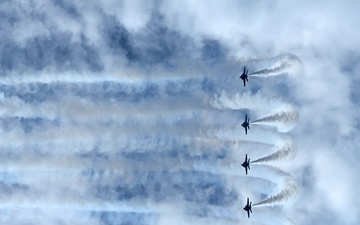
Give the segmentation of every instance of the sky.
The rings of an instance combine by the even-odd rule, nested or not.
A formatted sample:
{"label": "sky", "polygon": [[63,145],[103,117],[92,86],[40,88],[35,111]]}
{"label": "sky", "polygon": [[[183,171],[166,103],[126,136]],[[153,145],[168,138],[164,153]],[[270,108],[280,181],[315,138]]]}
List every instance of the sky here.
{"label": "sky", "polygon": [[[360,47],[358,26],[360,1],[262,1],[193,1],[189,0],[155,1],[128,0],[80,1],[59,0],[43,1],[1,0],[0,8],[0,224],[74,224],[105,225],[234,224],[360,224],[358,190],[359,150]],[[243,209],[248,196],[254,205],[250,220]],[[250,75],[246,88],[239,78],[245,65]],[[251,160],[248,176],[241,165],[246,153]],[[246,114],[251,118],[247,136],[241,126]]]}

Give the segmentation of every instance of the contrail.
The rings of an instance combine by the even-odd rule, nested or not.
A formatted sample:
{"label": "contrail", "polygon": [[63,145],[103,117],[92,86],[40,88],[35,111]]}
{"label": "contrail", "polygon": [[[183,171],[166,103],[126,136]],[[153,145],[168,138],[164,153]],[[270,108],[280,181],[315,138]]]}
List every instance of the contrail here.
{"label": "contrail", "polygon": [[285,200],[286,201],[292,200],[297,193],[298,192],[298,188],[296,182],[292,179],[287,179],[284,184],[284,188],[278,194],[271,196],[268,198],[253,205],[253,206],[262,205],[268,205],[283,204]]}
{"label": "contrail", "polygon": [[252,163],[258,163],[267,162],[271,162],[283,159],[292,159],[296,154],[296,148],[295,144],[291,141],[289,142],[283,142],[285,143],[281,146],[275,146],[271,149],[275,149],[276,150],[274,153],[258,159],[250,162]]}
{"label": "contrail", "polygon": [[239,125],[238,126],[234,126],[231,128],[221,128],[214,130],[207,131],[209,136],[209,137],[214,136],[218,139],[220,140],[227,141],[243,141],[250,142],[259,143],[279,146],[277,145],[282,145],[286,136],[275,132],[271,130],[259,129],[251,129],[251,135],[249,131],[248,135],[244,135],[244,128]]}
{"label": "contrail", "polygon": [[293,129],[296,124],[298,120],[299,115],[297,111],[292,107],[291,108],[285,111],[276,112],[269,115],[253,121],[251,121],[251,123],[256,124],[262,124],[266,125],[275,126],[279,132],[287,132]]}
{"label": "contrail", "polygon": [[[46,85],[39,83],[18,85],[14,88],[13,86],[4,87],[4,90],[11,90],[0,92],[0,116],[47,117],[51,119],[69,117],[77,120],[80,117],[84,120],[94,119],[98,117],[104,116],[105,118],[138,115],[147,111],[147,114],[180,112],[188,110],[201,109],[209,109],[208,103],[204,101],[208,95],[201,89],[202,83],[201,79],[187,81],[186,79],[178,80],[177,82],[169,80],[157,82],[119,83],[115,82],[81,83],[76,84],[66,83],[59,85]],[[194,89],[189,95],[184,95],[189,88]],[[54,89],[50,94],[46,93],[50,90]],[[84,91],[79,93],[79,89]],[[165,107],[171,105],[173,107]]]}
{"label": "contrail", "polygon": [[81,225],[85,224],[90,225],[103,225],[103,223],[97,220],[94,220],[94,212],[90,211],[78,211],[69,209],[53,210],[31,209],[18,208],[16,209],[0,209],[0,213],[3,215],[0,218],[0,224],[35,224],[39,225],[60,224],[64,224]]}
{"label": "contrail", "polygon": [[279,98],[272,98],[264,95],[260,92],[253,94],[249,92],[242,94],[238,93],[232,96],[223,91],[219,94],[214,96],[214,98],[210,100],[210,105],[216,109],[225,110],[231,109],[232,110],[239,110],[243,109],[258,110],[266,111],[270,109],[272,110],[277,110],[293,108],[291,104],[284,102]]}
{"label": "contrail", "polygon": [[284,216],[282,211],[275,213],[271,212],[271,209],[270,209],[263,207],[257,207],[253,209],[253,212],[250,219],[255,221],[261,224],[272,225],[295,225],[293,222]]}
{"label": "contrail", "polygon": [[76,198],[78,199],[69,198],[69,196],[55,196],[43,196],[39,199],[34,196],[28,196],[26,199],[25,196],[11,196],[7,198],[2,196],[2,204],[0,205],[0,209],[36,209],[57,210],[68,209],[82,211],[110,211],[127,212],[150,213],[156,213],[161,205],[147,201],[120,201],[114,202],[88,198],[89,199],[84,199]]}
{"label": "contrail", "polygon": [[[99,74],[92,74],[88,72],[84,73],[75,72],[77,73],[69,72],[63,73],[47,71],[43,71],[35,74],[10,74],[0,79],[0,84],[7,85],[14,85],[36,83],[48,84],[55,83],[95,83],[107,81],[110,82],[118,82],[131,83],[142,82],[144,79],[144,77],[136,76],[131,76],[134,74],[128,73],[119,74],[111,73],[106,74],[104,73],[99,76]],[[154,78],[152,80],[163,80],[163,78],[158,79]]]}
{"label": "contrail", "polygon": [[282,55],[271,58],[260,60],[256,60],[252,62],[262,62],[265,64],[269,64],[266,66],[271,68],[269,68],[261,69],[252,73],[249,74],[249,76],[259,76],[257,77],[266,76],[275,76],[280,75],[286,73],[290,75],[294,75],[300,73],[298,72],[302,70],[302,65],[301,61],[297,56],[292,54],[287,54],[289,55]]}
{"label": "contrail", "polygon": [[287,62],[281,62],[280,66],[276,67],[272,69],[263,69],[249,74],[249,76],[259,76],[263,75],[272,76],[279,75],[280,73],[285,71],[285,69],[287,69],[291,67],[291,64]]}
{"label": "contrail", "polygon": [[[239,94],[239,93],[231,97],[227,93],[223,91],[220,95],[216,96],[210,101],[210,105],[218,109],[224,110],[228,109],[237,110],[246,109],[264,111],[272,109],[273,113],[269,115],[259,119],[249,122],[252,123],[260,123],[268,125],[274,126],[281,132],[287,132],[291,130],[296,124],[298,119],[298,112],[291,104],[284,102],[280,99],[266,97],[259,93],[254,95],[249,94],[251,93]],[[248,116],[251,118],[251,115]]]}
{"label": "contrail", "polygon": [[[131,83],[137,83],[145,81],[143,80],[158,82],[169,80],[176,82],[183,79],[194,79],[204,78],[204,73],[209,77],[218,77],[218,72],[214,71],[214,67],[209,67],[209,65],[196,61],[196,65],[191,61],[187,61],[185,62],[177,62],[177,66],[176,70],[159,67],[154,67],[151,69],[141,69],[133,67],[129,67],[128,65],[122,65],[121,72],[118,70],[107,70],[100,73],[95,73],[91,71],[73,71],[69,70],[65,71],[59,71],[55,69],[44,69],[40,71],[32,72],[20,72],[16,71],[12,72],[8,71],[6,75],[0,78],[0,84],[7,85],[13,85],[37,83],[47,84],[58,83],[67,83],[71,84],[84,83],[112,82]],[[217,65],[215,68],[222,71],[227,70],[231,67],[237,65],[237,62],[224,62],[220,65]]]}
{"label": "contrail", "polygon": [[271,205],[284,204],[294,199],[298,193],[298,187],[295,181],[291,175],[279,169],[274,167],[266,166],[268,172],[272,171],[276,173],[280,179],[278,182],[279,188],[277,189],[279,189],[278,193],[267,198],[253,205],[254,206],[264,206]]}

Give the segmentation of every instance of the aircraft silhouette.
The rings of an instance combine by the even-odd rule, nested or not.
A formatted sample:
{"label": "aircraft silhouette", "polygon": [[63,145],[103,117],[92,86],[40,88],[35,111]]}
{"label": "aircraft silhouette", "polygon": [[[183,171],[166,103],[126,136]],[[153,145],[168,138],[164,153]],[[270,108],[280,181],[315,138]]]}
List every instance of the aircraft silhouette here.
{"label": "aircraft silhouette", "polygon": [[244,67],[244,69],[243,74],[238,78],[241,78],[243,80],[244,86],[245,88],[246,84],[246,81],[248,81],[248,70],[247,72],[246,67]]}
{"label": "aircraft silhouette", "polygon": [[242,164],[241,166],[242,166],[245,168],[246,176],[248,172],[248,168],[250,171],[250,159],[251,158],[247,159],[247,155],[246,153],[245,160]]}
{"label": "aircraft silhouette", "polygon": [[250,119],[251,118],[247,119],[247,113],[245,119],[245,120],[242,124],[241,126],[245,128],[245,133],[247,136],[247,129],[251,130],[250,129],[249,124]]}
{"label": "aircraft silhouette", "polygon": [[251,201],[249,205],[249,198],[247,198],[247,203],[243,209],[246,211],[247,211],[248,217],[249,219],[250,217],[250,211],[252,214],[252,205],[251,207],[252,203]]}

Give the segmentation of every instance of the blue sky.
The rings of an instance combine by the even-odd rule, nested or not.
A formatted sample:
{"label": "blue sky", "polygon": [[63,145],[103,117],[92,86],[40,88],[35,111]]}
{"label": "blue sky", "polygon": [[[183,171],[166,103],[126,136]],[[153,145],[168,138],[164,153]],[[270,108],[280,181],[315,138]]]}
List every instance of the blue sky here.
{"label": "blue sky", "polygon": [[[297,1],[207,1],[206,4],[192,1],[129,1],[76,2],[64,0],[25,1],[0,1],[0,173],[1,223],[6,224],[185,224],[356,224],[360,222],[358,192],[358,114],[360,33],[356,32],[359,3],[338,1],[301,2]],[[247,196],[260,205],[254,207],[252,217],[248,220],[243,209]],[[249,78],[249,82],[245,88],[239,78],[244,65],[250,73],[265,71]],[[247,113],[254,122],[247,136],[240,125]],[[254,161],[247,177],[241,165],[246,153]]]}

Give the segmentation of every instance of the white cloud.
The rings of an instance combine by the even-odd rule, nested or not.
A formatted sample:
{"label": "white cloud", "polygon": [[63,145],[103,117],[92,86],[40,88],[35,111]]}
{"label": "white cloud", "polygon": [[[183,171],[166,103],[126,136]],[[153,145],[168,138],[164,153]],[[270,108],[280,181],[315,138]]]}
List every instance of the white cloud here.
{"label": "white cloud", "polygon": [[[230,53],[237,58],[244,59],[250,57],[259,58],[288,52],[297,54],[303,63],[304,71],[296,80],[296,84],[290,93],[297,102],[299,108],[300,120],[294,133],[299,141],[300,150],[314,156],[315,175],[316,195],[324,195],[324,201],[314,210],[319,211],[326,209],[336,212],[341,211],[339,216],[349,223],[355,223],[359,219],[355,209],[359,208],[356,195],[358,186],[353,183],[357,178],[356,173],[351,172],[356,165],[349,163],[349,155],[343,153],[357,151],[359,145],[353,140],[344,139],[359,132],[355,122],[356,114],[356,108],[351,98],[352,86],[357,73],[344,73],[343,68],[350,52],[359,52],[360,48],[358,41],[360,37],[357,27],[359,2],[321,1],[312,2],[282,1],[267,2],[263,1],[251,2],[228,1],[224,2],[216,1],[211,1],[206,4],[199,4],[192,1],[173,1],[164,3],[161,10],[165,15],[165,20],[169,26],[192,37],[198,41],[204,38],[218,39],[230,49]],[[351,141],[355,145],[344,148],[335,143],[347,142]],[[299,204],[306,207],[306,203],[302,203],[300,197]],[[349,207],[353,209],[346,212]],[[349,201],[354,204],[349,206]],[[344,219],[349,216],[348,220]]]}
{"label": "white cloud", "polygon": [[[123,54],[115,55],[107,44],[106,36],[103,32],[106,17],[111,17],[133,34],[144,32],[158,5],[168,29],[177,31],[176,35],[180,35],[191,39],[195,43],[193,48],[200,48],[204,39],[217,40],[229,50],[229,54],[243,64],[248,59],[261,59],[285,53],[294,53],[301,59],[304,69],[303,73],[296,77],[288,96],[281,97],[295,100],[300,116],[298,125],[291,134],[298,142],[300,155],[288,169],[295,173],[300,181],[304,180],[304,167],[309,166],[314,170],[312,188],[304,185],[303,195],[294,208],[319,215],[323,212],[333,212],[345,223],[352,224],[359,222],[357,191],[359,184],[356,172],[359,146],[357,137],[358,129],[356,122],[358,108],[350,97],[354,91],[353,83],[359,72],[359,62],[353,61],[355,70],[347,71],[349,53],[355,54],[358,58],[360,34],[357,29],[359,1],[315,1],[311,2],[283,1],[207,1],[206,4],[193,1],[182,1],[178,0],[158,2],[128,1],[103,1],[99,3],[74,3],[79,15],[76,19],[68,15],[65,11],[46,1],[38,1],[30,3],[22,1],[2,3],[2,10],[17,14],[17,20],[12,27],[6,22],[0,37],[8,39],[7,35],[23,48],[29,39],[39,36],[50,38],[50,32],[55,29],[70,33],[72,42],[80,42],[80,38],[83,33],[90,44],[98,50],[99,58],[106,66],[106,71],[115,71],[120,74],[106,76],[120,78],[116,81],[123,82],[125,72],[128,79],[133,79],[127,71],[142,71],[142,63],[137,69],[124,66]],[[126,140],[126,129],[113,126],[104,127],[99,118],[106,116],[119,119],[116,114],[123,108],[96,104],[87,104],[72,96],[56,103],[63,107],[61,114],[55,114],[53,102],[21,109],[21,102],[10,102],[2,96],[2,105],[9,108],[2,110],[3,115],[33,115],[55,117],[76,119],[86,116],[95,118],[92,122],[102,127],[87,127],[79,123],[77,129],[70,126],[60,132],[56,130],[51,138],[42,133],[37,134],[35,142],[54,139],[60,136],[66,139],[87,135],[86,140],[81,140],[81,147],[77,146],[76,151],[103,145],[96,143],[97,139],[87,140],[96,135],[105,134],[109,129],[114,132],[112,139],[122,133],[125,144],[137,143],[136,138]],[[148,114],[143,121],[129,110],[121,116],[128,118],[130,113],[137,123],[128,129],[134,133],[141,133],[137,128],[144,126],[142,132],[147,129],[152,130],[170,129],[169,124],[174,126],[174,130],[188,132],[185,128],[177,126],[182,120],[191,120],[194,129],[200,127],[198,119],[192,114],[184,114],[168,118],[168,124],[162,125],[155,119],[150,120]],[[27,144],[32,136],[22,132],[21,126],[13,130],[12,140],[20,140]],[[164,73],[162,69],[151,68],[149,72],[163,79],[171,72],[180,74],[183,68]],[[35,81],[49,82],[56,81],[56,76],[45,73],[35,76]],[[83,82],[84,76],[69,75],[70,80],[62,73],[60,82]],[[145,48],[163,44],[142,42],[134,44],[141,50]],[[225,72],[218,67],[214,67],[216,71],[211,71],[212,76],[223,82],[217,75]],[[207,123],[220,115],[215,113],[211,116],[200,114]],[[169,101],[159,108],[168,114]],[[192,49],[187,46],[180,46],[189,51],[199,54],[199,49]],[[162,141],[153,137],[153,149]],[[131,110],[147,111],[145,105],[141,110],[137,104]],[[97,81],[98,73],[87,79]],[[173,221],[173,218],[163,217],[164,222]],[[197,70],[196,75],[210,72]],[[19,78],[21,84],[24,77],[30,79],[26,74]],[[140,74],[138,82],[148,75]],[[231,135],[238,137],[233,130],[228,130]],[[190,108],[198,102],[196,98],[191,104]],[[196,73],[190,65],[189,73]],[[313,202],[307,203],[310,197],[315,198]],[[314,218],[309,214],[308,224]],[[316,218],[321,225],[323,218]],[[189,61],[199,59],[198,55]],[[66,105],[65,101],[76,105]],[[253,103],[250,98],[249,109]],[[182,98],[183,104],[189,103]],[[113,143],[108,149],[115,148]],[[194,68],[199,65],[194,61]],[[115,112],[107,112],[110,108]],[[256,83],[256,79],[250,81]]]}

